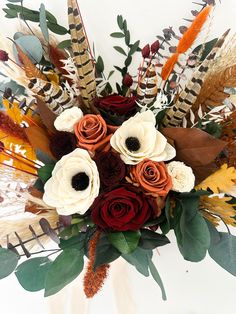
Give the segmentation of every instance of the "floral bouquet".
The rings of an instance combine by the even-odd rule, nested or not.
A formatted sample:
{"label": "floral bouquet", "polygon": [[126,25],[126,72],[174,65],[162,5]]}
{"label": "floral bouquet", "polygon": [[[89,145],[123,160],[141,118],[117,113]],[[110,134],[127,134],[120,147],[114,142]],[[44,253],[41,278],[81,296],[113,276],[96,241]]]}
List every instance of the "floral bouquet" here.
{"label": "floral bouquet", "polygon": [[[227,30],[222,36],[192,48],[201,30],[205,28],[215,2],[205,0],[197,4],[200,9],[192,11],[193,18],[176,33],[170,26],[152,43],[140,48],[140,41],[132,41],[127,22],[120,14],[117,18],[118,30],[110,35],[117,41],[125,41],[121,46],[114,46],[115,50],[124,57],[124,66],[113,66],[121,75],[121,81],[116,83],[116,92],[110,81],[113,70],[106,77],[104,61],[91,50],[79,8],[76,0],[68,0],[69,38],[59,42],[53,33],[65,36],[68,32],[42,4],[38,12],[25,8],[22,1],[9,1],[4,9],[7,18],[20,18],[21,28],[12,39],[1,39],[0,47],[1,73],[12,80],[1,83],[2,107],[0,114],[1,205],[0,218],[0,279],[14,272],[22,287],[29,291],[45,290],[45,297],[55,294],[78,276],[85,266],[84,291],[87,297],[93,297],[103,285],[113,261],[123,258],[145,276],[151,274],[161,289],[163,299],[166,299],[163,283],[152,259],[154,249],[169,243],[167,235],[170,230],[174,230],[180,252],[184,259],[193,262],[200,262],[208,253],[219,265],[232,274],[236,276],[236,238],[230,232],[228,225],[235,226],[236,208],[236,140],[235,136],[236,120],[235,102],[236,72],[236,40]],[[140,64],[137,73],[131,74],[129,69],[135,55],[140,57]],[[55,241],[56,248],[45,249],[46,238]],[[222,222],[227,232],[218,232],[217,227]],[[34,27],[34,22],[39,23],[39,29]],[[28,258],[20,263],[21,256]]]}

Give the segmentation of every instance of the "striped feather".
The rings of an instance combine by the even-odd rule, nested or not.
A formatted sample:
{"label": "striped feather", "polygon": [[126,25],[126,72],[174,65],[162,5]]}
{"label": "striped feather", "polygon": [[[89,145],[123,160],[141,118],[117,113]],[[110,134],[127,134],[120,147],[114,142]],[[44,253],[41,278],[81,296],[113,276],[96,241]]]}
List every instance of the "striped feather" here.
{"label": "striped feather", "polygon": [[54,113],[58,115],[66,109],[70,108],[74,106],[74,102],[73,100],[67,92],[60,86],[52,82],[47,82],[40,79],[35,78],[30,80],[30,82],[28,86],[30,90],[42,99],[50,110]]}
{"label": "striped feather", "polygon": [[152,103],[157,95],[158,90],[157,85],[157,75],[155,70],[155,66],[152,64],[150,64],[146,72],[140,81],[137,90],[137,99],[140,104],[144,104],[148,105],[148,104]]}
{"label": "striped feather", "polygon": [[96,93],[96,89],[95,72],[94,66],[89,52],[90,51],[89,46],[83,24],[77,4],[77,0],[68,0],[68,14],[70,33],[71,33],[72,47],[74,58],[75,63],[78,73],[79,80],[78,84],[81,91],[81,95],[86,106],[89,108],[90,103],[92,102],[95,97]]}
{"label": "striped feather", "polygon": [[163,126],[168,127],[174,127],[179,125],[183,119],[187,114],[196,100],[200,92],[207,72],[219,50],[222,46],[225,40],[225,39],[229,32],[229,29],[218,41],[210,53],[207,57],[198,68],[193,75],[192,79],[188,83],[183,91],[181,92],[177,101],[167,112],[164,118],[163,122]]}

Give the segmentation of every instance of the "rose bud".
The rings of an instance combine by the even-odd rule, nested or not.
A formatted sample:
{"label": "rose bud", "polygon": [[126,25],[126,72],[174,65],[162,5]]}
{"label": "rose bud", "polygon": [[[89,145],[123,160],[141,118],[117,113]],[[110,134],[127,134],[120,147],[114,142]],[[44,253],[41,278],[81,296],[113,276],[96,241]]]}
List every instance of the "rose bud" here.
{"label": "rose bud", "polygon": [[151,46],[151,51],[153,54],[157,52],[159,50],[160,46],[160,44],[158,40],[156,40]]}
{"label": "rose bud", "polygon": [[123,79],[123,84],[128,87],[132,86],[133,82],[133,81],[132,77],[128,74],[125,74],[124,78]]}
{"label": "rose bud", "polygon": [[0,61],[1,61],[5,62],[9,60],[9,57],[7,52],[3,50],[0,50]]}
{"label": "rose bud", "polygon": [[142,50],[142,54],[143,58],[148,58],[150,55],[150,46],[148,43]]}

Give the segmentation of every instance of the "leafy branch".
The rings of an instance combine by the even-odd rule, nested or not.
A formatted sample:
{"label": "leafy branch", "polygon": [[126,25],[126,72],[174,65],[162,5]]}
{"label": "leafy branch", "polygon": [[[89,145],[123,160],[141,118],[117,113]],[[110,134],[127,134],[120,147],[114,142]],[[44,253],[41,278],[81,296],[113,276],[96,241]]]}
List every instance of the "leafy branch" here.
{"label": "leafy branch", "polygon": [[111,33],[110,36],[114,38],[124,39],[124,42],[126,46],[126,49],[124,49],[120,46],[114,46],[113,48],[118,52],[124,56],[125,56],[124,64],[123,68],[122,68],[118,66],[114,66],[114,68],[120,72],[122,76],[122,83],[121,87],[118,83],[116,84],[117,92],[120,94],[124,95],[127,93],[128,87],[123,84],[123,81],[126,74],[128,74],[128,69],[130,65],[132,62],[132,57],[134,53],[141,50],[139,47],[140,42],[139,40],[133,43],[131,43],[130,32],[128,29],[127,25],[127,21],[121,16],[123,15],[118,15],[117,18],[117,23],[120,31]]}

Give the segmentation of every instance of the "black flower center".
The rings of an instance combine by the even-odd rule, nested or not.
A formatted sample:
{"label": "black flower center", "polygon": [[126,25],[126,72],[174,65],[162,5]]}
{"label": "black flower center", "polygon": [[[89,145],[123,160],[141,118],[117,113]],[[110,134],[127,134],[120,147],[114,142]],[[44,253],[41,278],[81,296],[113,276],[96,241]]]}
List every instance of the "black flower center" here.
{"label": "black flower center", "polygon": [[139,150],[141,146],[139,141],[138,138],[134,137],[128,137],[125,142],[126,146],[127,147],[129,151],[137,151]]}
{"label": "black flower center", "polygon": [[72,181],[71,183],[73,188],[77,191],[82,191],[86,189],[89,185],[89,179],[88,175],[84,172],[79,172],[81,173],[78,173],[72,177]]}

